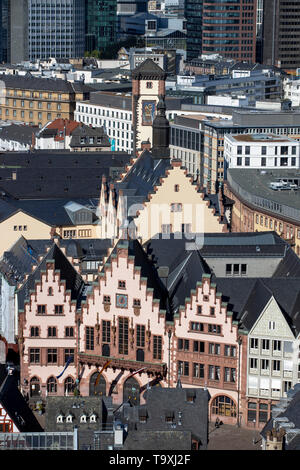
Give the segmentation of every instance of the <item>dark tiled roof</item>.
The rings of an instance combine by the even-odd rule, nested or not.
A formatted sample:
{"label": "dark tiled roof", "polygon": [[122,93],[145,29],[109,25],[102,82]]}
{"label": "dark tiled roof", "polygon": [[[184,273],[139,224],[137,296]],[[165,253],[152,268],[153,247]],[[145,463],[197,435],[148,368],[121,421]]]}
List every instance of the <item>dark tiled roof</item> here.
{"label": "dark tiled roof", "polygon": [[[113,181],[125,168],[130,161],[130,155],[124,152],[60,152],[39,151],[31,153],[18,153],[0,154],[0,190],[20,199],[29,199],[82,198],[83,194],[87,198],[99,198],[101,188],[102,176],[106,175],[107,181]],[[12,176],[13,172],[15,175],[13,180]],[[29,180],[31,184],[27,185]]]}
{"label": "dark tiled roof", "polygon": [[43,430],[30,409],[27,404],[24,398],[20,392],[18,388],[18,384],[15,374],[7,375],[0,389],[0,403],[5,410],[13,421],[20,432],[42,432]]}
{"label": "dark tiled roof", "polygon": [[76,82],[72,83],[66,80],[60,79],[35,77],[28,72],[25,76],[21,75],[4,74],[0,75],[0,80],[2,80],[7,88],[32,90],[34,91],[41,90],[46,91],[53,92],[72,93],[70,94],[79,93],[86,93],[90,91],[90,87],[87,86],[79,82],[77,84]]}
{"label": "dark tiled roof", "polygon": [[132,71],[132,77],[133,79],[137,79],[141,77],[150,77],[148,78],[156,77],[160,79],[164,79],[166,76],[166,72],[157,65],[152,59],[148,58],[144,61]]}
{"label": "dark tiled roof", "polygon": [[126,438],[122,450],[148,450],[157,451],[164,450],[164,451],[171,450],[175,451],[186,450],[191,450],[192,437],[191,432],[187,431],[174,430],[162,431],[155,430],[151,431],[144,431],[141,430],[137,431],[131,431]]}
{"label": "dark tiled roof", "polygon": [[[280,401],[278,406],[284,408],[283,411],[278,414],[276,413],[276,418],[280,418],[277,422],[273,420],[273,418],[270,419],[262,430],[260,434],[266,439],[267,435],[267,431],[271,431],[275,427],[278,431],[279,426],[284,425],[284,421],[278,421],[283,418],[286,418],[286,422],[294,423],[294,427],[291,430],[295,429],[296,433],[291,435],[286,439],[285,437],[285,443],[284,450],[300,450],[300,393],[299,384],[296,384],[293,389],[290,389],[287,393],[288,401],[282,400],[282,405]],[[288,433],[289,428],[285,428]]]}
{"label": "dark tiled roof", "polygon": [[[104,403],[102,399],[98,397],[62,397],[56,396],[58,397],[47,397],[45,412],[45,431],[50,432],[60,432],[73,431],[74,424],[78,426],[79,431],[84,429],[90,431],[98,430],[103,420],[103,413]],[[86,413],[88,417],[93,413],[96,413],[98,419],[95,424],[87,422],[88,423],[80,423],[80,416]],[[68,414],[72,414],[74,418],[73,424],[69,424],[64,421],[63,423],[57,423],[56,419],[59,414],[61,414],[66,417]]]}
{"label": "dark tiled roof", "polygon": [[0,127],[0,139],[5,140],[9,140],[16,141],[22,144],[28,145],[32,145],[32,139],[33,135],[37,134],[40,128],[36,127],[33,127],[25,125],[17,124],[10,124],[12,125]]}
{"label": "dark tiled roof", "polygon": [[[8,200],[2,202],[0,198],[0,221],[2,221],[9,217],[14,213],[20,210],[29,215],[53,227],[64,225],[74,225],[73,221],[65,207],[68,203],[73,202],[88,207],[92,207],[96,210],[98,203],[98,199],[91,198],[83,199],[25,199],[17,200],[10,198],[5,198]],[[94,215],[92,220],[96,221],[96,216]],[[3,207],[3,211],[1,211],[2,205]],[[30,197],[30,193],[29,195],[26,197]]]}
{"label": "dark tiled roof", "polygon": [[63,253],[59,248],[56,243],[53,243],[52,247],[46,254],[37,267],[29,276],[18,291],[18,306],[21,311],[24,307],[24,302],[29,299],[30,291],[35,289],[35,281],[40,281],[41,275],[41,271],[45,271],[47,262],[54,261],[54,269],[60,271],[60,279],[66,283],[66,290],[71,291],[71,300],[76,300],[77,306],[80,304],[84,283],[81,277]]}
{"label": "dark tiled roof", "polygon": [[134,196],[132,195],[147,197],[149,193],[153,191],[155,185],[159,184],[160,178],[165,175],[167,169],[170,168],[170,163],[169,159],[161,159],[155,160],[150,152],[146,150],[142,153],[138,159],[128,172],[121,182],[116,184],[116,189],[119,190],[122,188],[124,195]]}
{"label": "dark tiled roof", "polygon": [[[196,388],[192,389],[182,388],[171,388],[153,387],[146,391],[146,404],[132,407],[124,407],[121,413],[121,420],[129,424],[129,430],[134,429],[139,433],[143,433],[150,432],[149,436],[152,440],[155,432],[185,432],[189,433],[189,438],[192,436],[200,442],[202,449],[206,449],[208,437],[208,403],[210,396],[207,390]],[[141,410],[147,418],[146,422],[140,423]],[[167,422],[165,417],[173,417],[173,423]],[[189,394],[193,393],[193,402],[188,401]],[[164,440],[162,445],[167,445]],[[188,445],[191,446],[191,440]],[[187,436],[183,439],[186,441]]]}
{"label": "dark tiled roof", "polygon": [[[110,147],[110,142],[108,137],[105,133],[103,127],[92,127],[82,124],[76,128],[72,133],[71,141],[70,143],[70,147]],[[92,143],[90,143],[90,138],[94,138],[96,140]],[[81,140],[83,137],[85,141],[82,145]],[[97,138],[102,139],[99,144]]]}
{"label": "dark tiled roof", "polygon": [[[156,268],[163,267],[168,267],[167,287],[170,298],[170,309],[173,313],[181,305],[185,305],[185,299],[189,297],[204,274],[211,275],[211,281],[217,285],[217,292],[222,293],[222,301],[228,303],[227,310],[233,312],[234,319],[238,320],[242,328],[250,330],[269,300],[273,296],[279,305],[289,325],[295,329],[295,334],[300,331],[300,299],[299,278],[300,261],[284,241],[273,232],[268,233],[243,233],[205,234],[202,240],[203,244],[193,246],[192,242],[183,238],[177,240],[174,234],[165,239],[152,239],[144,244],[144,249]],[[228,256],[263,258],[265,263],[268,257],[282,259],[273,277],[266,278],[228,277],[217,277],[210,267],[210,258],[224,259]],[[258,245],[260,250],[256,251]]]}
{"label": "dark tiled roof", "polygon": [[[21,282],[24,278],[26,273],[30,273],[32,266],[37,264],[39,255],[42,252],[39,250],[37,251],[22,235],[18,241],[14,244],[10,250],[4,253],[2,258],[0,262],[0,271],[6,278],[8,282],[12,285],[16,285]],[[42,243],[40,247],[44,253],[44,247]]]}
{"label": "dark tiled roof", "polygon": [[38,150],[31,152],[18,152],[0,153],[0,175],[3,168],[12,168],[17,167],[34,169],[43,168],[49,169],[53,167],[58,168],[105,168],[108,166],[123,166],[129,162],[131,157],[125,152],[118,152],[109,151],[93,152],[89,153],[85,152],[71,152],[67,150],[55,150],[51,151],[47,150]]}

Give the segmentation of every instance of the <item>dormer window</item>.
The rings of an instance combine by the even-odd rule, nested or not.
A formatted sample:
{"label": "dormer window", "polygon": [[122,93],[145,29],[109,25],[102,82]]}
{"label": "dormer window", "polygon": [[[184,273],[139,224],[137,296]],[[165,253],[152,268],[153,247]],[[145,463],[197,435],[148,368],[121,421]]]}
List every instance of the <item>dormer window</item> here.
{"label": "dormer window", "polygon": [[57,418],[56,422],[59,424],[63,423],[64,419],[64,416],[61,414],[57,416]]}
{"label": "dormer window", "polygon": [[140,423],[146,423],[147,419],[148,416],[147,411],[146,409],[140,409],[139,412],[139,419]]}
{"label": "dormer window", "polygon": [[165,415],[165,422],[169,423],[173,423],[174,419],[174,412],[172,411],[167,411]]}
{"label": "dormer window", "polygon": [[95,423],[97,421],[97,417],[95,413],[93,413],[90,417],[90,421],[91,423]]}
{"label": "dormer window", "polygon": [[66,423],[72,423],[73,421],[73,416],[74,415],[70,414],[66,417]]}
{"label": "dormer window", "polygon": [[191,390],[187,390],[186,394],[186,398],[188,402],[194,403],[195,402],[196,394],[195,396],[195,391]]}
{"label": "dormer window", "polygon": [[87,421],[87,417],[84,413],[80,418],[80,423],[86,423]]}

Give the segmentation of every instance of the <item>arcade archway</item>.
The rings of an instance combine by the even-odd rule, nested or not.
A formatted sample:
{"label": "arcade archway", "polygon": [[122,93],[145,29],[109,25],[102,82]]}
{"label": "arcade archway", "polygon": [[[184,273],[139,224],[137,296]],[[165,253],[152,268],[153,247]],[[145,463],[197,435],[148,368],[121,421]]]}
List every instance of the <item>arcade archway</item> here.
{"label": "arcade archway", "polygon": [[140,386],[137,380],[133,377],[131,377],[125,381],[123,389],[123,402],[128,402],[129,400],[132,405],[139,405],[140,403]]}
{"label": "arcade archway", "polygon": [[100,376],[100,377],[95,387],[95,385],[99,372],[95,372],[90,378],[89,387],[89,395],[92,396],[96,396],[94,395],[101,396],[106,396],[106,382],[103,376]]}

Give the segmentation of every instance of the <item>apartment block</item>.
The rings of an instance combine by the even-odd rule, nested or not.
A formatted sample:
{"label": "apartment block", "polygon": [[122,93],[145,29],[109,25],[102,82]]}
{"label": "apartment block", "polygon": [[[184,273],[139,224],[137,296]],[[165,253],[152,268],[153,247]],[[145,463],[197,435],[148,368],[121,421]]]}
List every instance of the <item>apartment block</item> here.
{"label": "apartment block", "polygon": [[24,76],[18,75],[8,75],[4,74],[0,75],[0,80],[2,81],[4,89],[4,98],[2,98],[0,106],[0,117],[4,120],[11,120],[23,122],[27,124],[42,127],[49,122],[57,118],[73,120],[77,100],[88,99],[90,88],[81,83],[73,83],[60,79],[36,78],[29,73]]}

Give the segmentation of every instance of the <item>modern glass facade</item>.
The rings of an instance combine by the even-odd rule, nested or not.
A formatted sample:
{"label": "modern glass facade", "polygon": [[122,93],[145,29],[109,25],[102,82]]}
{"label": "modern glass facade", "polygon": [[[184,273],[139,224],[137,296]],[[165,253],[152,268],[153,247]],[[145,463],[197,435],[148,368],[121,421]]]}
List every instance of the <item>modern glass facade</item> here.
{"label": "modern glass facade", "polygon": [[187,23],[187,36],[186,45],[187,57],[187,61],[198,57],[202,52],[202,20],[203,4],[203,0],[185,0],[185,16]]}
{"label": "modern glass facade", "polygon": [[117,0],[86,0],[86,22],[85,51],[91,52],[94,50],[102,50],[117,42]]}
{"label": "modern glass facade", "polygon": [[218,54],[222,56],[238,60],[243,60],[251,62],[255,62],[256,54],[256,30],[257,0],[203,0],[203,7],[202,34],[202,54]]}
{"label": "modern glass facade", "polygon": [[29,41],[28,45],[29,49],[29,59],[33,61],[38,59],[61,58],[82,57],[84,53],[84,41],[85,31],[84,16],[85,12],[84,8],[85,4],[84,0],[28,0],[28,14],[29,22],[28,29]]}

